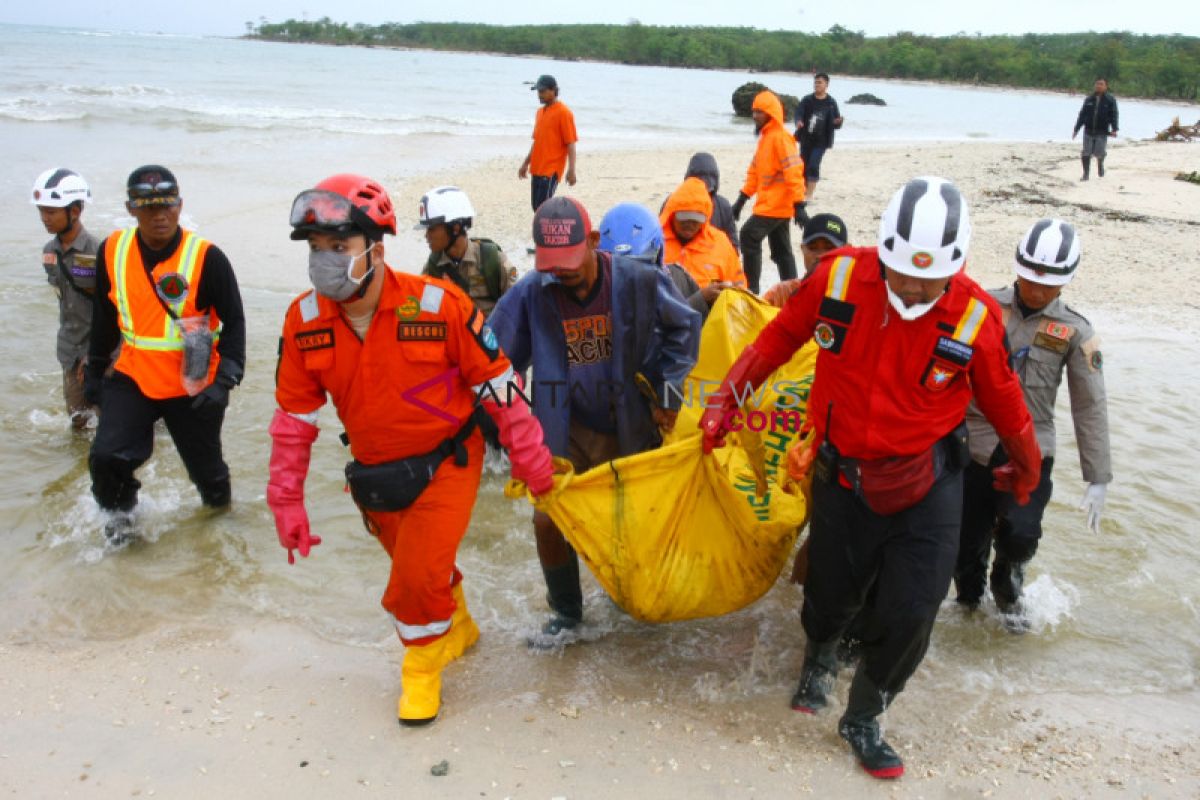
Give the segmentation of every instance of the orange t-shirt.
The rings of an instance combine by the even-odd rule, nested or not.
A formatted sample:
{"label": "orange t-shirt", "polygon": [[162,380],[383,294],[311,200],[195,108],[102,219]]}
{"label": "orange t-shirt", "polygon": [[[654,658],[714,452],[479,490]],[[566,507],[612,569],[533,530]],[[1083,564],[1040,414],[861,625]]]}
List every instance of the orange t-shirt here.
{"label": "orange t-shirt", "polygon": [[429,452],[458,431],[475,408],[476,394],[472,387],[504,374],[511,367],[479,312],[464,293],[449,281],[397,272],[385,267],[380,277],[385,281],[379,305],[364,340],[360,340],[346,321],[335,302],[309,291],[292,302],[285,319],[277,373],[276,400],[285,412],[304,415],[320,408],[330,396],[349,438],[351,454],[362,463],[374,464]]}
{"label": "orange t-shirt", "polygon": [[533,145],[530,158],[530,169],[532,174],[538,176],[564,175],[568,154],[568,146],[578,141],[573,114],[567,106],[559,100],[550,105],[538,109],[533,134]]}

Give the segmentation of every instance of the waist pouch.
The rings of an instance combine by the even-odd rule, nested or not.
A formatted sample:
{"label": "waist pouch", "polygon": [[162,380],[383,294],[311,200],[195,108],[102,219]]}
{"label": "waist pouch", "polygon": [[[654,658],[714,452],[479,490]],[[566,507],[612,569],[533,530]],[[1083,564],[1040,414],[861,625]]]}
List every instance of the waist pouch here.
{"label": "waist pouch", "polygon": [[865,460],[843,459],[841,464],[844,475],[871,510],[880,515],[886,516],[898,513],[918,503],[930,490],[939,476],[948,471],[958,471],[964,468],[967,449],[966,430],[964,423],[924,452],[914,455]]}
{"label": "waist pouch", "polygon": [[429,484],[437,470],[445,459],[454,454],[457,466],[467,465],[467,453],[463,444],[477,426],[476,416],[472,414],[460,430],[452,437],[445,440],[434,450],[428,453],[373,465],[367,465],[354,459],[345,466],[345,475],[353,499],[361,509],[369,511],[396,511],[405,509],[413,504]]}

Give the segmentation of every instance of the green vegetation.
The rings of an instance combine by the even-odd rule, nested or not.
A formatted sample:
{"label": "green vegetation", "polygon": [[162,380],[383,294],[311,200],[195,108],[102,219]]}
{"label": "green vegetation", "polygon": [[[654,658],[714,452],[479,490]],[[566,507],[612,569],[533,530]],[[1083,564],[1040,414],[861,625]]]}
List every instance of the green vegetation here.
{"label": "green vegetation", "polygon": [[337,23],[326,17],[317,21],[246,22],[249,37],[277,41],[469,51],[666,66],[808,73],[819,70],[840,74],[1082,91],[1089,90],[1096,76],[1107,76],[1117,96],[1200,100],[1200,38],[1180,35],[1146,36],[1124,32],[1045,35],[932,37],[903,32],[887,37],[868,37],[837,25],[820,35],[749,28],[662,27],[631,22],[626,25],[577,25],[499,26],[465,23],[431,23],[366,25]]}

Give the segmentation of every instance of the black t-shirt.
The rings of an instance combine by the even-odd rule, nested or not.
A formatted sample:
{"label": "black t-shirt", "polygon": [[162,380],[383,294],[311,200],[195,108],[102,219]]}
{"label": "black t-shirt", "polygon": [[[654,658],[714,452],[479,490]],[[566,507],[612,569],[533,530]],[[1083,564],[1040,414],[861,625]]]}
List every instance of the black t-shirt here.
{"label": "black t-shirt", "polygon": [[797,106],[796,117],[797,127],[803,122],[798,138],[802,145],[820,147],[832,147],[834,136],[834,120],[841,115],[836,100],[830,95],[818,100],[812,93],[804,97]]}

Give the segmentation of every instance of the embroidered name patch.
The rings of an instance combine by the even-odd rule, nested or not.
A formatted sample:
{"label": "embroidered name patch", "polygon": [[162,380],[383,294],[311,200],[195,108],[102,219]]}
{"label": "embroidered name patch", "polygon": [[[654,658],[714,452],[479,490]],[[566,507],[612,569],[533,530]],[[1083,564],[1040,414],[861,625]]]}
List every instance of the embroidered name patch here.
{"label": "embroidered name patch", "polygon": [[964,367],[968,365],[973,354],[973,347],[948,337],[939,337],[933,354],[946,360]]}
{"label": "embroidered name patch", "polygon": [[334,339],[333,330],[328,328],[298,333],[294,336],[298,349],[303,352],[329,348],[334,347]]}
{"label": "embroidered name patch", "polygon": [[408,322],[400,321],[397,327],[397,339],[401,341],[442,341],[446,339],[448,325],[444,322]]}
{"label": "embroidered name patch", "polygon": [[1062,354],[1066,353],[1069,347],[1069,340],[1055,337],[1045,331],[1040,331],[1036,333],[1033,344],[1041,348],[1049,350],[1056,353]]}

